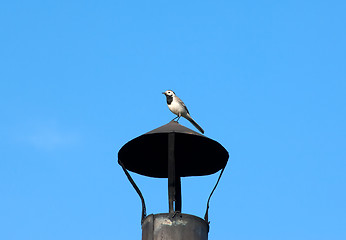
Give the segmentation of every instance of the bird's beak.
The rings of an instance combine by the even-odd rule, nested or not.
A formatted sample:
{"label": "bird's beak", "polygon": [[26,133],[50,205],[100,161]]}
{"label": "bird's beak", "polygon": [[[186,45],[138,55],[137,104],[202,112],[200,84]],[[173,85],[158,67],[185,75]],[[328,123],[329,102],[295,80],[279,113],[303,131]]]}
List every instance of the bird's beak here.
{"label": "bird's beak", "polygon": [[165,94],[165,92],[162,92],[162,94]]}

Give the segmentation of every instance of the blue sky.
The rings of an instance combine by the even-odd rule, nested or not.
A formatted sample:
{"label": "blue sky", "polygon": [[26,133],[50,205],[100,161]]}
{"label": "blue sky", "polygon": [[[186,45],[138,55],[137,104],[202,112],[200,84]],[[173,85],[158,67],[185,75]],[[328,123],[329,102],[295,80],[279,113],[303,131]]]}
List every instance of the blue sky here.
{"label": "blue sky", "polygon": [[[117,151],[129,140],[169,122],[174,116],[167,108],[162,91],[173,89],[186,104],[192,116],[205,130],[205,135],[218,141],[229,151],[230,159],[218,188],[211,201],[209,216],[211,223],[209,239],[267,240],[274,239],[318,240],[323,239],[346,239],[346,147],[346,94],[346,1],[117,1],[35,1],[3,1],[0,5],[0,67],[0,157],[0,239],[12,240],[81,239],[140,239],[140,201],[117,163]],[[183,212],[203,217],[207,198],[218,176],[211,176],[183,179]],[[147,201],[148,213],[168,212],[166,180],[148,178],[133,174]],[[188,121],[182,119],[180,123],[194,130]]]}

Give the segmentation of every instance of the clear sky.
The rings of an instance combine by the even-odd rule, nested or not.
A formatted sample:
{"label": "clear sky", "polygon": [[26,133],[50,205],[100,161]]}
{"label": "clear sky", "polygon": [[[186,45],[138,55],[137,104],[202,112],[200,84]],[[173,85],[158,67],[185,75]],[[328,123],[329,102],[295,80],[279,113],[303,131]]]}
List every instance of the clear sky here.
{"label": "clear sky", "polygon": [[[117,152],[127,141],[169,122],[175,116],[168,110],[162,91],[172,89],[187,105],[192,116],[205,130],[205,135],[218,141],[229,151],[230,159],[221,181],[211,201],[210,212],[210,239],[265,240],[284,239],[307,240],[346,240],[346,1],[340,1],[73,1],[14,1],[1,1],[0,8],[0,110],[0,239],[8,240],[103,239],[141,239],[140,216],[141,202],[117,163]],[[218,175],[204,177],[183,179],[183,212],[203,217],[208,196]],[[133,174],[147,201],[148,213],[168,212],[166,179],[152,179]],[[180,123],[194,130],[188,121],[182,119]]]}

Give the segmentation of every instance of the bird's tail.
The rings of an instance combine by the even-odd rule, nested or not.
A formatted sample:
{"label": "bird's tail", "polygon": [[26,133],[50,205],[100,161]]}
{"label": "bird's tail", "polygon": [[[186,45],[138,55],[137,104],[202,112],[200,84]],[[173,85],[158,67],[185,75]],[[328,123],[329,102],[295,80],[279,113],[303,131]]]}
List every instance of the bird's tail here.
{"label": "bird's tail", "polygon": [[189,121],[203,134],[204,134],[204,130],[193,120],[189,114],[186,115],[188,116],[184,117]]}

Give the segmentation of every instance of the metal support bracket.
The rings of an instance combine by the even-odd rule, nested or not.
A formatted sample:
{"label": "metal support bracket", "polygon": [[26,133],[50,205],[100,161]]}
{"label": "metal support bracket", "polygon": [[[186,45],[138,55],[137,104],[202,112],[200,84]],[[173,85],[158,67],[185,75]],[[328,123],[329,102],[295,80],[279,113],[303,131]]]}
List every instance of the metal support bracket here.
{"label": "metal support bracket", "polygon": [[127,177],[130,182],[136,191],[139,196],[141,200],[142,206],[142,211],[141,222],[142,224],[146,216],[146,207],[144,198],[140,190],[132,178],[129,173],[126,169],[123,164],[119,159],[118,161]]}
{"label": "metal support bracket", "polygon": [[169,209],[169,213],[181,212],[182,207],[181,194],[181,183],[180,176],[177,175],[176,171],[175,150],[175,134],[176,133],[172,132],[168,134],[168,187]]}
{"label": "metal support bracket", "polygon": [[207,206],[204,218],[207,223],[209,224],[210,222],[208,220],[208,216],[209,204],[211,197],[214,192],[216,188],[217,187],[222,175],[224,170],[226,166],[221,170],[221,171],[215,186],[214,187],[209,197],[207,202]]}

